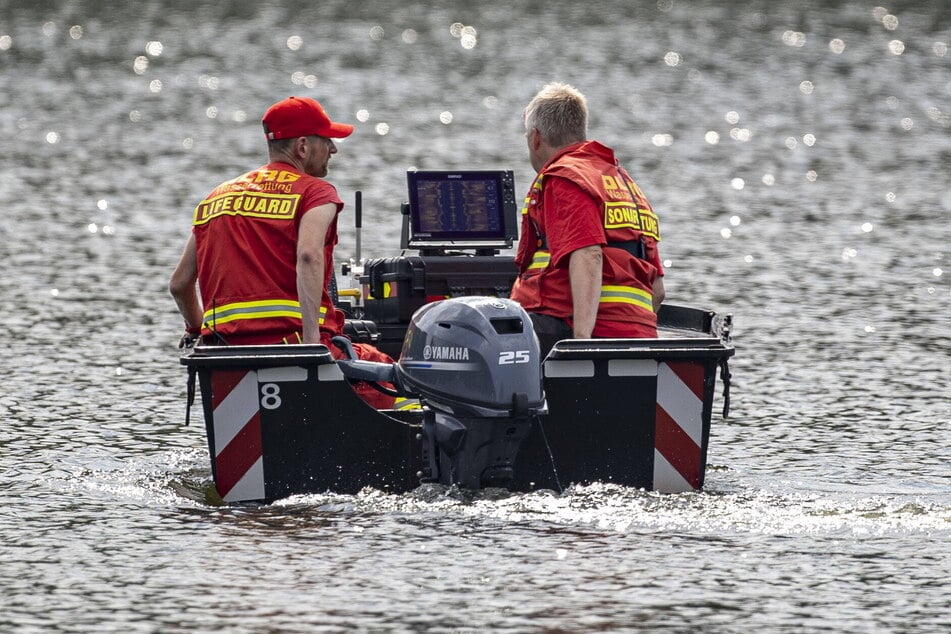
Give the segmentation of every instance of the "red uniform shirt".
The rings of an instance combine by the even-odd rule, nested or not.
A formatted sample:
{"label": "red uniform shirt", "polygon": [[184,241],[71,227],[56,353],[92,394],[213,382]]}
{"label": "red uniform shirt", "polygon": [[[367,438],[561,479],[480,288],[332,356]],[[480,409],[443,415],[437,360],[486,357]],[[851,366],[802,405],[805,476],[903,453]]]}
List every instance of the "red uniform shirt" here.
{"label": "red uniform shirt", "polygon": [[[573,309],[568,268],[570,253],[581,248],[594,245],[603,246],[601,299],[593,335],[597,337],[640,337],[656,335],[656,316],[652,309],[652,283],[663,271],[657,246],[659,235],[657,219],[649,202],[637,186],[617,163],[613,151],[597,142],[590,141],[570,146],[558,154],[541,170],[526,199],[516,263],[521,271],[510,295],[527,310],[572,321]],[[627,251],[608,245],[643,243],[644,258],[635,257]]]}
{"label": "red uniform shirt", "polygon": [[[195,210],[193,226],[197,249],[199,286],[204,308],[204,335],[210,335],[213,329],[230,344],[297,343],[302,326],[297,284],[297,240],[301,216],[311,208],[330,203],[336,204],[338,213],[344,207],[334,187],[325,181],[307,175],[284,163],[276,161],[218,186]],[[332,255],[337,239],[335,219],[326,237],[324,246],[325,266],[320,320],[322,333],[337,334],[342,331],[343,315],[335,310],[326,289],[330,275],[334,274]]]}

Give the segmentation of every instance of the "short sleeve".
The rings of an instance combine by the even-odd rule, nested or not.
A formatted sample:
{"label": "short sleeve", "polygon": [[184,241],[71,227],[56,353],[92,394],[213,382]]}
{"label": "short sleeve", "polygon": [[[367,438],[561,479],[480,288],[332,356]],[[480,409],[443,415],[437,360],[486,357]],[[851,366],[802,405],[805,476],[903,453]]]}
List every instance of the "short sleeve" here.
{"label": "short sleeve", "polygon": [[599,208],[595,200],[579,186],[570,180],[559,176],[548,176],[544,183],[542,204],[545,238],[548,245],[553,266],[558,266],[563,259],[575,250],[594,245],[604,246],[607,242],[605,236]]}

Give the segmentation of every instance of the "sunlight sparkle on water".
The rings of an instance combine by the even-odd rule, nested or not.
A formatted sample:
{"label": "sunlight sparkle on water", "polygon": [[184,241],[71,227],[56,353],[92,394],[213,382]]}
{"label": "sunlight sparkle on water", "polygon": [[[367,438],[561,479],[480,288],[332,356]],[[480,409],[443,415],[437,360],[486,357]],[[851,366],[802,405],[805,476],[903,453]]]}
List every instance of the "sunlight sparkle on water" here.
{"label": "sunlight sparkle on water", "polygon": [[874,227],[872,223],[868,222],[861,224],[861,230],[865,233],[869,233],[873,231]]}
{"label": "sunlight sparkle on water", "polygon": [[740,128],[736,127],[731,129],[730,134],[731,138],[737,141],[744,142],[751,140],[751,131],[747,128]]}
{"label": "sunlight sparkle on water", "polygon": [[844,51],[846,46],[844,41],[838,38],[834,38],[829,43],[829,47],[832,52],[836,54],[840,54]]}
{"label": "sunlight sparkle on water", "polygon": [[453,116],[452,112],[448,111],[443,111],[445,112],[440,113],[439,118],[440,122],[446,125],[450,124],[453,120]]}
{"label": "sunlight sparkle on water", "polygon": [[805,80],[800,83],[799,88],[800,92],[805,95],[811,95],[814,91],[814,85],[811,81]]}
{"label": "sunlight sparkle on water", "polygon": [[936,277],[940,277],[943,273],[942,269],[937,267],[932,270],[932,274]]}
{"label": "sunlight sparkle on water", "polygon": [[0,50],[8,50],[12,47],[13,43],[13,38],[8,35],[2,35],[0,38]]}
{"label": "sunlight sparkle on water", "polygon": [[731,187],[737,190],[741,190],[745,187],[745,183],[744,179],[738,177],[731,180]]}
{"label": "sunlight sparkle on water", "polygon": [[159,41],[150,41],[146,43],[145,50],[146,54],[152,57],[157,57],[162,55],[163,51],[163,44]]}
{"label": "sunlight sparkle on water", "polygon": [[782,35],[782,40],[784,44],[794,47],[803,47],[806,41],[806,37],[804,33],[790,30],[786,30]]}
{"label": "sunlight sparkle on water", "polygon": [[888,43],[888,48],[891,53],[895,55],[900,55],[904,53],[905,47],[904,43],[900,40],[893,40]]}
{"label": "sunlight sparkle on water", "polygon": [[52,145],[58,143],[60,139],[60,134],[54,131],[51,131],[46,134],[45,138],[46,142]]}
{"label": "sunlight sparkle on water", "polygon": [[720,135],[715,131],[708,131],[705,135],[705,140],[708,144],[715,145],[719,143]]}
{"label": "sunlight sparkle on water", "polygon": [[771,186],[775,184],[775,178],[773,174],[768,173],[763,175],[762,180],[763,183],[768,186]]}
{"label": "sunlight sparkle on water", "polygon": [[464,25],[461,23],[457,22],[450,25],[450,34],[454,37],[460,39],[461,46],[466,49],[473,49],[477,44],[477,30],[471,26]]}
{"label": "sunlight sparkle on water", "polygon": [[680,54],[670,51],[664,55],[664,60],[667,65],[672,67],[677,66],[682,62],[682,58]]}
{"label": "sunlight sparkle on water", "polygon": [[312,88],[316,86],[318,82],[318,78],[312,74],[306,74],[300,71],[292,73],[291,80],[293,84],[304,86],[308,88]]}
{"label": "sunlight sparkle on water", "polygon": [[365,122],[369,120],[370,115],[369,111],[365,109],[361,109],[357,111],[355,116],[357,120],[361,122]]}
{"label": "sunlight sparkle on water", "polygon": [[369,35],[371,39],[375,41],[379,41],[383,39],[385,34],[383,27],[379,26],[373,26],[369,31]]}
{"label": "sunlight sparkle on water", "polygon": [[83,35],[83,27],[80,25],[72,25],[69,30],[69,35],[71,39],[75,40],[79,40]]}
{"label": "sunlight sparkle on water", "polygon": [[293,51],[296,51],[300,49],[303,43],[303,39],[297,35],[293,35],[288,38],[286,42],[287,48]]}
{"label": "sunlight sparkle on water", "polygon": [[415,43],[418,38],[418,33],[413,29],[405,29],[401,34],[401,39],[404,43],[411,44]]}
{"label": "sunlight sparkle on water", "polygon": [[388,134],[390,130],[390,126],[386,123],[380,122],[375,127],[375,131],[377,134],[382,136]]}

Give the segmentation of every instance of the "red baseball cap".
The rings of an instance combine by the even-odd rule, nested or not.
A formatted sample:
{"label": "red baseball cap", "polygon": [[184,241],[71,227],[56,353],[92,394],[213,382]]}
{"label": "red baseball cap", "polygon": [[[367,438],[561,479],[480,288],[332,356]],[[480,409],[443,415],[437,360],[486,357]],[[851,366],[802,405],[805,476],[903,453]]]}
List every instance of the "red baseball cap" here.
{"label": "red baseball cap", "polygon": [[341,138],[349,136],[354,131],[354,125],[333,122],[320,103],[311,98],[292,96],[272,105],[265,113],[262,120],[266,136],[270,140],[292,138],[313,135],[332,138]]}

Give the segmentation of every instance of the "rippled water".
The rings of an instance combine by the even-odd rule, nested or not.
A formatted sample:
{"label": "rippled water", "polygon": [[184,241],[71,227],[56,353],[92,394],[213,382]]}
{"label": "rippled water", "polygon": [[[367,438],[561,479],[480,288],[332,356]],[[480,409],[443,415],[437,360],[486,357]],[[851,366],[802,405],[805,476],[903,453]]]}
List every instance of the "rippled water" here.
{"label": "rippled water", "polygon": [[[206,2],[185,10],[170,3],[32,2],[0,1],[0,232],[6,389],[0,397],[0,594],[2,631],[804,631],[945,631],[951,624],[951,462],[951,373],[949,228],[951,143],[951,9],[946,2],[859,3],[653,2],[386,3]],[[202,497],[210,472],[201,425],[183,426],[184,378],[175,347],[181,323],[164,286],[189,228],[190,209],[214,184],[264,160],[259,114],[270,103],[289,94],[314,94],[335,116],[359,124],[332,162],[331,178],[347,201],[364,191],[363,255],[393,255],[407,168],[514,168],[519,189],[531,183],[518,112],[538,88],[551,78],[573,82],[590,98],[592,136],[616,148],[661,215],[669,299],[735,314],[732,417],[713,421],[705,492],[667,496],[608,486],[514,495],[491,491],[474,496],[432,487],[395,497],[368,490],[355,496],[309,495],[261,508],[217,507]],[[339,255],[353,256],[355,234],[344,220]]]}

